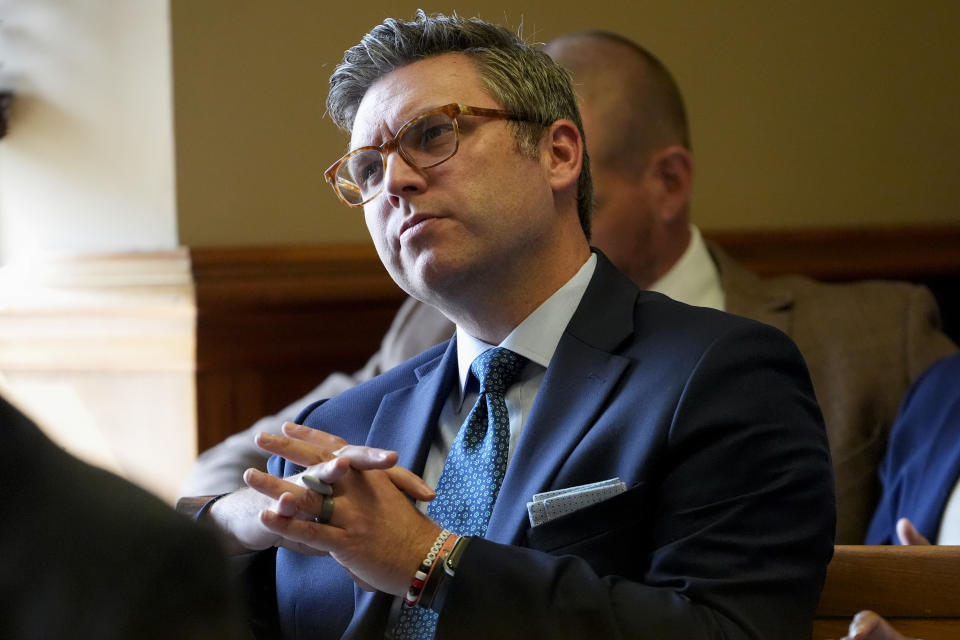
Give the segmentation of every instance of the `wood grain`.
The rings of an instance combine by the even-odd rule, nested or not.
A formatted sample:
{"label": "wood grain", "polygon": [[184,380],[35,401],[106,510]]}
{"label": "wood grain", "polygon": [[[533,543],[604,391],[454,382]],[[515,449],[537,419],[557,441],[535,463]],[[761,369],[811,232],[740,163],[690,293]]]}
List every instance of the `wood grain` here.
{"label": "wood grain", "polygon": [[901,634],[931,640],[954,640],[960,637],[960,546],[853,546],[838,545],[828,569],[826,581],[815,619],[813,640],[843,637],[853,616],[861,610],[870,609],[887,618]]}

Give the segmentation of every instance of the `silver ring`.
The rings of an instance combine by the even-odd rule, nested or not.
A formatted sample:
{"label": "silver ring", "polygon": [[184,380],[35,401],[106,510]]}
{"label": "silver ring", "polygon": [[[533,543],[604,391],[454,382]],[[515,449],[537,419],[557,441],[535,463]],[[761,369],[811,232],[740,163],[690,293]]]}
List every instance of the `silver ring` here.
{"label": "silver ring", "polygon": [[327,496],[332,495],[332,486],[329,484],[320,480],[314,476],[305,473],[300,477],[305,486],[315,492]]}
{"label": "silver ring", "polygon": [[313,520],[315,523],[324,525],[329,524],[333,515],[334,503],[334,499],[332,495],[324,495],[322,501],[320,513],[315,516]]}

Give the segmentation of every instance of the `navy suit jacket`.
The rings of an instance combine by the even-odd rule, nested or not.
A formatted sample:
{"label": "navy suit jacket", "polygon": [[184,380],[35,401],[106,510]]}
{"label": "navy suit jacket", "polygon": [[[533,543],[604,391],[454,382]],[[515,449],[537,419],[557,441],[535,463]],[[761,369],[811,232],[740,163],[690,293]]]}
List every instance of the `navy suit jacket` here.
{"label": "navy suit jacket", "polygon": [[[437,638],[746,638],[806,639],[832,549],[835,518],[832,473],[824,427],[803,360],[790,339],[776,329],[725,313],[683,305],[656,293],[642,292],[600,254],[596,272],[557,347],[510,463],[484,539],[474,539],[463,556],[438,623]],[[397,450],[400,465],[421,473],[443,404],[456,380],[456,340],[451,340],[364,384],[305,410],[299,421],[358,443]],[[286,638],[383,638],[393,597],[356,589],[345,572],[330,558],[306,557],[282,549],[277,552],[276,577],[279,615]],[[624,494],[531,529],[525,505],[535,493],[613,478],[620,477],[629,487]],[[270,469],[283,476],[299,471],[298,466],[273,458]]]}
{"label": "navy suit jacket", "polygon": [[908,517],[923,536],[935,543],[939,532],[944,508],[951,493],[960,478],[960,354],[940,360],[919,378],[907,394],[891,434],[886,457],[880,469],[880,477],[883,488],[882,496],[867,534],[866,544],[893,544],[896,540],[895,524],[900,517]]}

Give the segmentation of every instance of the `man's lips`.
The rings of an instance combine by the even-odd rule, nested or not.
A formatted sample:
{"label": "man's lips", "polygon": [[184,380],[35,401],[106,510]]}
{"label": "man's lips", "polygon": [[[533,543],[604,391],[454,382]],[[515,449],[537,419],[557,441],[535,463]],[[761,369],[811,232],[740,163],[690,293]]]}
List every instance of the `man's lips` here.
{"label": "man's lips", "polygon": [[400,237],[404,236],[410,230],[430,220],[439,219],[440,216],[429,214],[415,214],[405,219],[400,228],[399,233]]}

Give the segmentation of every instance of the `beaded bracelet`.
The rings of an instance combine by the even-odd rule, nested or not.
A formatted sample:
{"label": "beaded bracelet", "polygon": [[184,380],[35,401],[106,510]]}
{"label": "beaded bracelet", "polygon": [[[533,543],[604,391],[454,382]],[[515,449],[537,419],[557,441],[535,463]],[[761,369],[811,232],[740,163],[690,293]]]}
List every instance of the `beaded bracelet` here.
{"label": "beaded bracelet", "polygon": [[435,597],[441,584],[445,583],[447,572],[446,567],[447,561],[456,545],[464,537],[452,535],[445,541],[431,567],[424,582],[418,603],[423,608],[432,608],[435,601]]}
{"label": "beaded bracelet", "polygon": [[459,536],[449,547],[445,544],[435,564],[441,566],[442,570],[438,569],[430,574],[423,589],[419,603],[421,607],[433,609],[439,613],[442,609],[459,561],[471,538],[467,536]]}
{"label": "beaded bracelet", "polygon": [[438,536],[415,574],[410,587],[405,597],[405,603],[409,606],[415,606],[418,604],[423,587],[429,576],[433,568],[435,560],[446,540],[452,533],[444,528]]}

